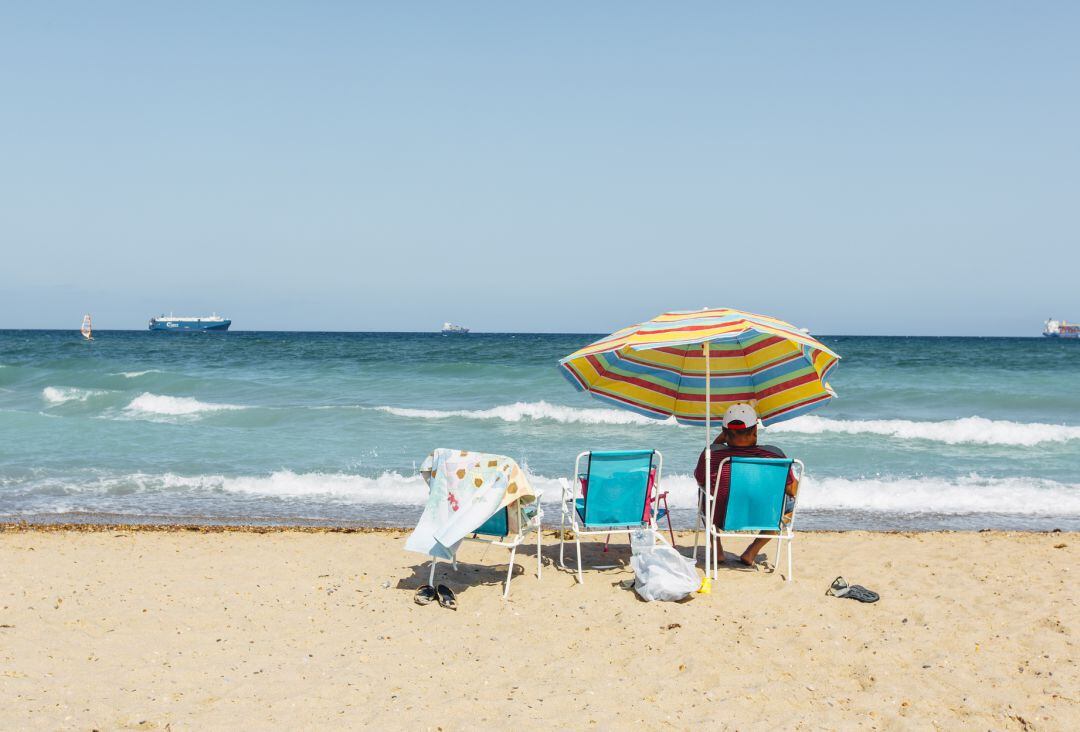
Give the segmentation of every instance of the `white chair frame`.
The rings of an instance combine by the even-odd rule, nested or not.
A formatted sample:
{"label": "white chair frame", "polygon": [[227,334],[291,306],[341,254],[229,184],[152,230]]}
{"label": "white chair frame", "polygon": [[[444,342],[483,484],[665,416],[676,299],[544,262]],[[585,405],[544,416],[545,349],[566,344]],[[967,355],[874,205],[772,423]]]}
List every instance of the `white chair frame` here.
{"label": "white chair frame", "polygon": [[[615,532],[630,531],[643,527],[640,522],[626,525],[612,525],[599,529],[585,529],[579,519],[575,504],[580,488],[578,477],[580,473],[580,463],[583,458],[590,455],[592,451],[583,451],[576,457],[574,471],[569,486],[563,485],[562,510],[560,525],[559,564],[561,568],[566,569],[564,557],[565,532],[568,518],[575,540],[577,559],[577,579],[580,584],[584,584],[580,536],[607,535]],[[653,450],[657,458],[648,525],[660,542],[666,543],[658,530],[657,519],[659,496],[662,492],[661,487],[663,456],[659,450]]]}
{"label": "white chair frame", "polygon": [[[528,532],[536,531],[537,565],[537,578],[540,579],[542,574],[542,535],[541,524],[544,513],[540,505],[541,493],[537,492],[535,496],[536,512],[531,518],[527,517],[521,504],[517,502],[517,509],[519,513],[518,533],[503,540],[495,539],[483,539],[475,535],[467,536],[462,540],[509,548],[510,552],[509,564],[504,589],[503,598],[508,599],[515,561],[517,547],[524,543]],[[434,586],[435,569],[438,558],[432,556],[428,584]],[[456,553],[451,563],[453,570],[457,571],[457,560]]]}
{"label": "white chair frame", "polygon": [[[750,539],[764,538],[777,540],[777,552],[773,572],[779,564],[785,540],[787,549],[787,573],[784,581],[791,581],[793,577],[792,546],[794,535],[793,529],[797,504],[797,496],[791,512],[791,520],[785,524],[783,510],[776,534],[769,534],[746,532],[724,532],[717,529],[710,517],[706,517],[699,507],[699,520],[705,529],[708,539],[712,541],[712,568],[706,568],[706,573],[711,575],[714,580],[718,578],[720,560],[718,556],[718,546],[720,538],[735,538],[740,537]],[[728,457],[723,459],[717,467],[716,478],[712,490],[712,504],[715,512],[716,498],[724,464],[732,459]],[[805,471],[804,462],[795,458],[792,462],[793,467],[798,466],[795,479],[800,485]],[[695,530],[694,558],[697,559],[697,534]],[[703,492],[699,486],[699,494]]]}

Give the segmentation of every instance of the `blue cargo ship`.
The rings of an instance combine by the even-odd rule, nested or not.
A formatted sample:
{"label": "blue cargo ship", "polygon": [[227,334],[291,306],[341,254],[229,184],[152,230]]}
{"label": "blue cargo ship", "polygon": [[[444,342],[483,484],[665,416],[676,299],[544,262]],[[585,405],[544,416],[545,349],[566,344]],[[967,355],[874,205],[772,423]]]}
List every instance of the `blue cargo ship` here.
{"label": "blue cargo ship", "polygon": [[195,331],[227,331],[232,321],[216,314],[211,316],[199,317],[164,316],[152,317],[149,322],[149,330],[154,331],[188,332]]}

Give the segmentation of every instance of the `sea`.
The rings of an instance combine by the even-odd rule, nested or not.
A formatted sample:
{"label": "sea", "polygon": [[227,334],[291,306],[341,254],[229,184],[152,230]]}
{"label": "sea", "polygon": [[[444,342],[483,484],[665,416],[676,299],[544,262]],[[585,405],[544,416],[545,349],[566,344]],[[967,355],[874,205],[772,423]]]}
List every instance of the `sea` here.
{"label": "sea", "polygon": [[[582,450],[656,448],[664,454],[664,483],[677,528],[694,526],[696,486],[690,474],[706,439],[705,430],[647,418],[611,407],[573,389],[557,370],[556,361],[603,334],[501,334],[250,332],[186,334],[103,330],[85,342],[76,331],[0,331],[0,521],[410,526],[418,519],[427,493],[416,469],[433,448],[444,447],[500,453],[518,460],[542,494],[547,523],[558,524],[560,495]],[[1033,338],[954,338],[821,336],[843,359],[829,378],[839,396],[812,414],[771,426],[759,438],[806,463],[795,529],[864,530],[1080,530],[1080,342]]]}

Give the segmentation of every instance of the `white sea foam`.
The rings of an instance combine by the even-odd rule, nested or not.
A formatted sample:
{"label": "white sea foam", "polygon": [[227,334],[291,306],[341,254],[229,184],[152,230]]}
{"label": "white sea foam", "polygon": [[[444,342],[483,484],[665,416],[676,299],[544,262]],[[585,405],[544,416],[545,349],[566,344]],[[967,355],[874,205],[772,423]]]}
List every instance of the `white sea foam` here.
{"label": "white sea foam", "polygon": [[974,513],[1067,516],[1080,516],[1080,484],[1067,484],[1049,480],[1026,477],[1006,478],[987,478],[972,475],[955,479],[929,478],[855,479],[837,478],[807,479],[800,491],[800,507],[814,510],[858,510],[880,513],[960,515]]}
{"label": "white sea foam", "polygon": [[[317,498],[359,504],[382,504],[422,506],[427,500],[428,488],[420,475],[402,475],[397,472],[385,472],[375,478],[343,473],[297,473],[287,470],[279,470],[267,476],[252,476],[223,478],[219,476],[203,476],[195,480],[200,488],[211,488],[233,493],[284,498]],[[529,476],[533,487],[543,493],[544,502],[558,502],[565,479],[553,479],[540,476]]]}
{"label": "white sea foam", "polygon": [[1002,420],[991,420],[977,416],[945,421],[922,422],[905,420],[839,420],[810,415],[772,425],[766,429],[771,433],[823,434],[828,433],[857,434],[873,434],[908,440],[928,440],[948,444],[973,444],[1031,446],[1046,442],[1063,442],[1080,439],[1080,426],[1059,425],[1042,423],[1024,423]]}
{"label": "white sea foam", "polygon": [[324,497],[358,503],[421,505],[426,501],[427,488],[420,475],[404,476],[395,472],[386,472],[375,478],[339,473],[297,473],[287,470],[280,470],[268,476],[229,478],[223,480],[220,487],[225,492],[272,496],[285,498]]}
{"label": "white sea foam", "polygon": [[126,372],[118,372],[120,373],[110,374],[116,376],[121,376],[125,378],[135,378],[152,373],[162,373],[156,369],[149,369],[149,370]]}
{"label": "white sea foam", "polygon": [[[799,508],[824,511],[863,511],[871,513],[959,515],[977,513],[1062,516],[1080,516],[1080,484],[1069,484],[1028,477],[1004,478],[987,478],[971,475],[953,479],[926,477],[816,478],[809,475],[803,479],[799,492]],[[662,489],[669,492],[669,503],[672,508],[694,509],[697,499],[697,486],[692,476],[683,474],[664,477]]]}
{"label": "white sea foam", "polygon": [[[930,477],[805,478],[799,490],[799,508],[803,510],[911,515],[928,515],[1005,514],[1033,516],[1080,516],[1080,485],[1028,477],[992,478],[970,475],[951,479]],[[219,475],[133,474],[102,478],[80,483],[48,481],[37,487],[52,494],[62,486],[64,494],[151,492],[219,492],[285,500],[316,501],[338,504],[420,506],[426,502],[427,488],[420,476],[388,472],[372,477],[343,473],[299,473],[281,469],[268,475],[231,477]],[[692,475],[677,474],[664,477],[661,489],[669,492],[668,502],[672,509],[695,509],[698,489]],[[534,489],[542,492],[548,521],[557,521],[562,489],[568,479],[529,474]]]}
{"label": "white sea foam", "polygon": [[50,405],[58,405],[70,402],[85,402],[93,397],[110,393],[104,390],[86,389],[71,387],[56,387],[48,386],[43,389],[42,396]]}
{"label": "white sea foam", "polygon": [[674,420],[656,420],[628,411],[613,409],[585,409],[551,404],[545,401],[538,402],[521,402],[480,410],[443,410],[417,409],[386,406],[373,407],[372,410],[409,418],[430,419],[462,418],[481,420],[501,420],[507,422],[519,422],[525,420],[547,420],[561,423],[606,424],[616,425],[668,423],[675,424]]}
{"label": "white sea foam", "polygon": [[134,398],[123,410],[131,416],[139,416],[190,417],[213,412],[246,409],[242,406],[229,404],[202,402],[194,398],[159,395],[145,392]]}
{"label": "white sea foam", "polygon": [[[1080,426],[992,420],[976,416],[940,421],[880,420],[843,420],[807,415],[769,426],[763,431],[771,433],[806,434],[874,434],[904,440],[927,440],[947,444],[970,444],[1032,446],[1037,444],[1080,440]],[[381,406],[370,409],[402,417],[418,419],[440,419],[457,418],[514,422],[530,420],[602,425],[652,425],[673,426],[677,424],[674,419],[654,420],[629,411],[602,408],[586,409],[541,402],[520,402],[478,410],[442,410]]]}
{"label": "white sea foam", "polygon": [[59,492],[67,494],[91,493],[116,495],[139,492],[169,492],[182,494],[186,492],[219,492],[286,499],[308,499],[363,504],[424,505],[428,489],[419,474],[404,476],[396,472],[386,472],[375,478],[345,473],[298,473],[288,470],[279,470],[268,475],[250,476],[226,476],[214,474],[191,475],[138,473],[95,477],[89,480],[75,481],[52,478],[38,482],[32,489],[52,494]]}

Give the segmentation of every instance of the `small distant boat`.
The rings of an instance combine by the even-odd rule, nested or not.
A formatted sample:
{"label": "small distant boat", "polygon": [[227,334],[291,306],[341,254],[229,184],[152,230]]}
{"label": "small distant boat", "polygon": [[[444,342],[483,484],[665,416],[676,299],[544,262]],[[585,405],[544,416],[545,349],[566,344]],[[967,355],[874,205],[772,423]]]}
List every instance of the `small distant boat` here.
{"label": "small distant boat", "polygon": [[448,322],[445,322],[442,327],[441,332],[444,334],[466,334],[470,332],[468,328]]}
{"label": "small distant boat", "polygon": [[232,321],[228,319],[216,314],[210,316],[196,317],[163,315],[149,319],[149,331],[170,331],[174,332],[187,331],[227,331]]}
{"label": "small distant boat", "polygon": [[1060,321],[1051,318],[1046,321],[1044,327],[1043,336],[1051,338],[1069,338],[1073,339],[1080,338],[1080,324],[1070,323],[1064,320]]}
{"label": "small distant boat", "polygon": [[90,314],[86,314],[83,319],[80,330],[80,331],[85,340],[93,340],[91,316]]}

